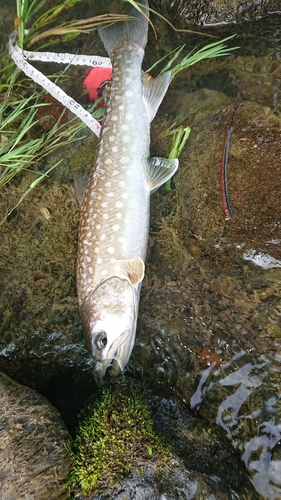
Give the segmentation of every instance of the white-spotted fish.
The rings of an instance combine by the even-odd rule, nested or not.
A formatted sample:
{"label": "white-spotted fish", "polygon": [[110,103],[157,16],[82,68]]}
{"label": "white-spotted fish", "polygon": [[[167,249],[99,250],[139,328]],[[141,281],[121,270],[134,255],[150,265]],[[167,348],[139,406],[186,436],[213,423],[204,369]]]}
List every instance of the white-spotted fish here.
{"label": "white-spotted fish", "polygon": [[141,3],[143,14],[134,9],[128,13],[135,18],[99,29],[99,34],[110,57],[113,68],[111,90],[108,98],[95,167],[90,175],[84,194],[81,209],[77,263],[77,283],[79,307],[87,346],[95,361],[95,373],[99,378],[104,376],[108,368],[111,375],[116,376],[123,370],[128,362],[134,345],[141,285],[144,275],[148,239],[150,194],[174,174],[178,165],[178,160],[168,160],[161,158],[149,158],[150,132],[150,124],[166,92],[172,77],[171,73],[167,72],[154,79],[150,79],[143,83],[141,67],[147,38],[148,20],[148,5],[146,0]]}

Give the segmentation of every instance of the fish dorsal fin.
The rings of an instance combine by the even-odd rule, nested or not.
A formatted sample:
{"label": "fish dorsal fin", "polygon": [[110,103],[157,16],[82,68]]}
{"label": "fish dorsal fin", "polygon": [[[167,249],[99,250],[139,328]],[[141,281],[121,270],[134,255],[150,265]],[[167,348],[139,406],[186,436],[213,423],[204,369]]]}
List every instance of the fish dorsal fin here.
{"label": "fish dorsal fin", "polygon": [[177,170],[178,166],[178,159],[169,159],[158,157],[149,157],[147,160],[145,168],[146,168],[146,173],[147,179],[149,186],[151,192],[153,192],[159,188],[163,184],[173,176]]}
{"label": "fish dorsal fin", "polygon": [[143,96],[147,111],[150,122],[152,121],[155,116],[160,105],[166,93],[173,76],[171,72],[172,71],[168,71],[154,78],[146,80],[143,84]]}
{"label": "fish dorsal fin", "polygon": [[132,284],[136,284],[140,283],[143,279],[145,270],[145,265],[143,261],[140,257],[135,257],[133,258],[121,260],[116,260],[116,264],[125,272],[129,279]]}
{"label": "fish dorsal fin", "polygon": [[73,172],[74,186],[76,195],[80,208],[82,204],[83,195],[89,178],[89,173],[84,171],[75,171]]}

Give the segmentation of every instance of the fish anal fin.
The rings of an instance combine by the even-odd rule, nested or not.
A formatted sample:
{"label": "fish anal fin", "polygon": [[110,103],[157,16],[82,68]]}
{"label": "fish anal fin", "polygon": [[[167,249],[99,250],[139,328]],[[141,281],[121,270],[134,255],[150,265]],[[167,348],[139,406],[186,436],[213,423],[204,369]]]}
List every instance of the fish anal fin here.
{"label": "fish anal fin", "polygon": [[159,188],[163,184],[173,176],[177,170],[178,166],[178,159],[169,159],[158,157],[150,157],[147,161],[146,168],[146,173],[147,179],[149,186],[151,192],[153,192]]}
{"label": "fish anal fin", "polygon": [[117,260],[116,263],[125,273],[128,277],[130,281],[132,284],[136,284],[140,283],[143,279],[145,271],[145,265],[143,261],[140,257],[135,257],[133,258],[121,260]]}

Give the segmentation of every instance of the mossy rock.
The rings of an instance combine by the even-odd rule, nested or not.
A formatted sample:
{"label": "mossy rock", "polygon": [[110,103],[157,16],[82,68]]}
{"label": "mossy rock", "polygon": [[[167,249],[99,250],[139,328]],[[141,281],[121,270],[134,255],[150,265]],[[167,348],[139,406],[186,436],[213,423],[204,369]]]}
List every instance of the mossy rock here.
{"label": "mossy rock", "polygon": [[143,394],[139,391],[129,393],[118,381],[114,389],[110,388],[104,389],[100,398],[86,408],[81,414],[76,438],[68,446],[69,454],[73,464],[70,480],[70,488],[73,495],[83,495],[83,498],[93,498],[88,495],[96,494],[105,489],[114,489],[115,484],[135,470],[142,471],[142,466],[152,463],[162,469],[169,458],[169,448],[162,438],[153,432],[153,424],[148,407],[144,400]]}

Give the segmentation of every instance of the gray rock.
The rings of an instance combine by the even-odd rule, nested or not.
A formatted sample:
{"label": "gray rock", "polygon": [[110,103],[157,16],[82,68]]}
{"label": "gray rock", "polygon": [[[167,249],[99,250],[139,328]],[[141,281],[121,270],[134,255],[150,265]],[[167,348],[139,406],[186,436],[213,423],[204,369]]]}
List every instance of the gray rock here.
{"label": "gray rock", "polygon": [[70,468],[70,463],[64,445],[70,436],[63,423],[58,412],[50,404],[46,399],[32,390],[13,381],[4,374],[0,372],[0,405],[1,409],[0,424],[0,500],[62,500],[68,498],[67,481]]}
{"label": "gray rock", "polygon": [[[257,20],[268,13],[274,11],[281,10],[278,1],[270,0],[253,0],[249,1],[233,0],[200,0],[195,2],[192,0],[177,0],[172,3],[166,0],[162,0],[160,9],[162,15],[169,18],[178,27],[188,29],[188,24],[202,26],[223,24]],[[159,11],[159,1],[149,3],[152,7]]]}

